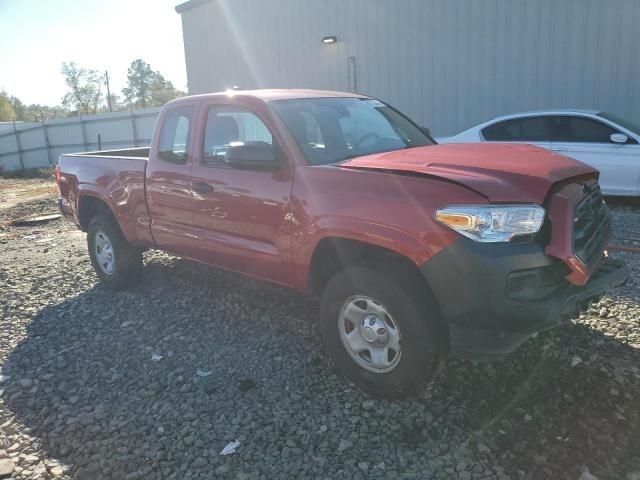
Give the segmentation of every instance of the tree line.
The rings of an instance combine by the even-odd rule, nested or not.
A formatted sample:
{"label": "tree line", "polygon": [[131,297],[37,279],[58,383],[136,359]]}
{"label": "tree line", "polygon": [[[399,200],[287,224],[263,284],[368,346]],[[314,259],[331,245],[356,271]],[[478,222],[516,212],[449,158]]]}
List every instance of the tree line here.
{"label": "tree line", "polygon": [[136,59],[130,64],[127,74],[127,83],[118,96],[112,92],[107,97],[106,88],[106,77],[95,70],[85,68],[73,62],[63,62],[61,72],[64,76],[68,91],[61,100],[61,106],[34,105],[25,105],[16,97],[0,90],[0,121],[16,121],[33,122],[70,116],[164,105],[171,100],[185,95],[186,93],[178,89],[158,71],[154,71],[149,64],[140,59]]}

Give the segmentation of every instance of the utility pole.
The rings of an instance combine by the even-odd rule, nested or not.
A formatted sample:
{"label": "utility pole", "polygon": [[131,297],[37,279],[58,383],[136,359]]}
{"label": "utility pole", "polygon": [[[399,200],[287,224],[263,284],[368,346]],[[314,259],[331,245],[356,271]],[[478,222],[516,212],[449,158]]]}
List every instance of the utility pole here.
{"label": "utility pole", "polygon": [[109,78],[108,71],[105,71],[105,75],[107,92],[107,100],[109,111],[109,112],[113,112],[112,111],[111,94],[110,93]]}

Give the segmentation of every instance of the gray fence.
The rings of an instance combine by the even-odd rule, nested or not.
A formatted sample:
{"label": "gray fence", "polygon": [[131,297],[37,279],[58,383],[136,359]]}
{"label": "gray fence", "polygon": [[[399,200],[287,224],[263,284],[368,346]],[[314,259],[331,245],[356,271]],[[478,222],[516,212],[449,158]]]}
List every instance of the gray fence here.
{"label": "gray fence", "polygon": [[112,149],[145,146],[149,146],[155,122],[161,107],[155,107],[146,109],[123,112],[107,113],[53,120],[40,123],[24,123],[4,124],[0,129],[0,171],[11,171],[56,165],[60,154],[103,149]]}

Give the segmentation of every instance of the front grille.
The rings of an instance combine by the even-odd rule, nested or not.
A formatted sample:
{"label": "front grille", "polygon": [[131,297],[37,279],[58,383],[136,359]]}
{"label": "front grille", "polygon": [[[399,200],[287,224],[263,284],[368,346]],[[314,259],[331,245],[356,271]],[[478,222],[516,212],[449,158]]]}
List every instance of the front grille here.
{"label": "front grille", "polygon": [[583,198],[578,204],[575,209],[574,230],[573,240],[574,244],[574,253],[586,266],[591,267],[600,260],[604,248],[611,234],[611,220],[609,211],[604,201],[599,187],[596,187]]}

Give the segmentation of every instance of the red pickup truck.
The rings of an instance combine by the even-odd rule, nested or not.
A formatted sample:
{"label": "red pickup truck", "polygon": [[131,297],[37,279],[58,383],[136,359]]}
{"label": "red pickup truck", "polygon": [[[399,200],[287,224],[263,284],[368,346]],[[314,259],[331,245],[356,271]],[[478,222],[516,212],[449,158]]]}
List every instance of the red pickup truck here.
{"label": "red pickup truck", "polygon": [[473,359],[502,359],[535,333],[566,321],[606,291],[627,281],[627,266],[606,256],[605,248],[611,233],[611,218],[600,192],[595,169],[568,158],[528,145],[437,145],[425,130],[382,101],[356,94],[305,90],[261,90],[191,96],[170,102],[160,113],[150,148],[61,155],[57,171],[61,211],[88,234],[88,249],[95,271],[105,285],[117,289],[135,281],[142,269],[142,251],[152,248],[281,284],[320,297],[320,325],[328,351],[342,371],[358,385],[375,394],[397,396],[410,393],[433,375],[447,352]]}

